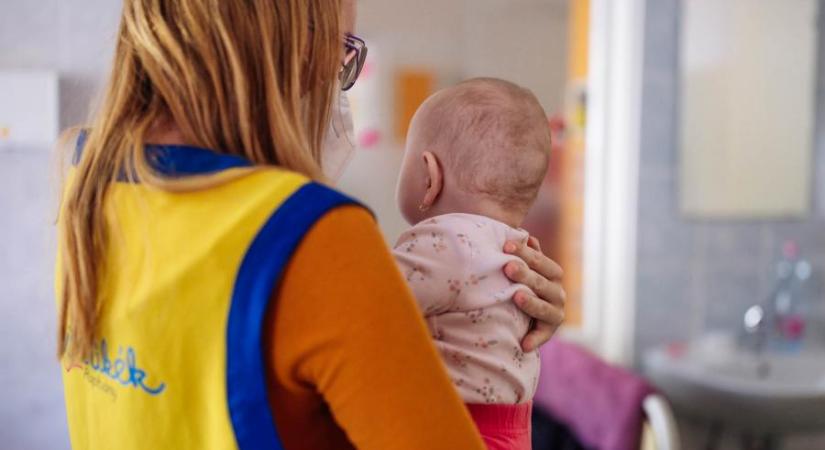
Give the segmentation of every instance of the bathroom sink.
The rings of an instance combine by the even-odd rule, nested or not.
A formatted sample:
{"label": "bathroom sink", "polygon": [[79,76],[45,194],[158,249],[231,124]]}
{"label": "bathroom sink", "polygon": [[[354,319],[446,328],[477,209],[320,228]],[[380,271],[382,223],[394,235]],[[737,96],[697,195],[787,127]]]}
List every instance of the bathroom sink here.
{"label": "bathroom sink", "polygon": [[785,434],[808,431],[821,431],[825,426],[825,349],[807,349],[794,353],[766,353],[760,356],[740,349],[736,344],[735,336],[726,334],[708,334],[688,344],[663,346],[647,352],[643,359],[644,372],[667,396],[678,410],[750,432],[761,434]]}

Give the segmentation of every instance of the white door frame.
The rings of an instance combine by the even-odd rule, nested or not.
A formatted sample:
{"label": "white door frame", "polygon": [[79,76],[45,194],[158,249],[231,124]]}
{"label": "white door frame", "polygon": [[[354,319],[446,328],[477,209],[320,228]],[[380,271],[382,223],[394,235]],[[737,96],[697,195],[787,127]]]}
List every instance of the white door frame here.
{"label": "white door frame", "polygon": [[581,340],[610,362],[629,366],[633,360],[636,266],[636,238],[638,211],[638,191],[645,0],[591,0],[589,67],[587,91],[587,111],[585,166],[585,202],[583,244],[583,326],[580,332],[567,333],[577,340]]}

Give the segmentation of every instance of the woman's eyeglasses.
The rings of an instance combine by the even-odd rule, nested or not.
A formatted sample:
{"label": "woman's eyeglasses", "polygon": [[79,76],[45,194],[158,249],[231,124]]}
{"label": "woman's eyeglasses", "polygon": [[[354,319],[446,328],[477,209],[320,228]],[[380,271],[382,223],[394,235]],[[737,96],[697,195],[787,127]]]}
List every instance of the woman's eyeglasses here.
{"label": "woman's eyeglasses", "polygon": [[339,75],[342,90],[347,91],[353,87],[363,69],[366,59],[368,51],[364,40],[352,34],[347,34],[344,41],[345,51],[345,55]]}

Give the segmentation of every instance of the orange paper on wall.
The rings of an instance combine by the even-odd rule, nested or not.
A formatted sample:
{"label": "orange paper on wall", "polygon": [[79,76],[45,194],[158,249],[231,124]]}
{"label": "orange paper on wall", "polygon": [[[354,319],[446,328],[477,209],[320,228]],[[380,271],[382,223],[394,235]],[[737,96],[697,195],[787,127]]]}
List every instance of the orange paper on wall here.
{"label": "orange paper on wall", "polygon": [[434,90],[435,82],[435,76],[432,71],[417,69],[403,69],[398,72],[395,85],[396,91],[396,104],[395,113],[396,135],[399,140],[405,140],[410,122],[418,108]]}

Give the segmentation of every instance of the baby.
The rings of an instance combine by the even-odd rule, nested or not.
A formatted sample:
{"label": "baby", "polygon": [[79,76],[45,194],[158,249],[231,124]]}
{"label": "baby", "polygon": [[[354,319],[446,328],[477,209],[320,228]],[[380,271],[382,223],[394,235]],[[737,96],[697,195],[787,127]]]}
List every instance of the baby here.
{"label": "baby", "polygon": [[454,384],[465,401],[488,447],[492,449],[529,449],[531,400],[536,388],[539,368],[538,352],[523,353],[520,343],[532,321],[510,300],[517,290],[526,288],[507,279],[502,269],[513,257],[502,252],[506,241],[527,242],[529,235],[519,227],[535,198],[546,173],[551,143],[549,125],[542,107],[530,91],[504,80],[481,78],[463,82],[434,94],[419,109],[411,122],[397,195],[402,214],[412,227],[398,239],[394,254],[417,299]]}

